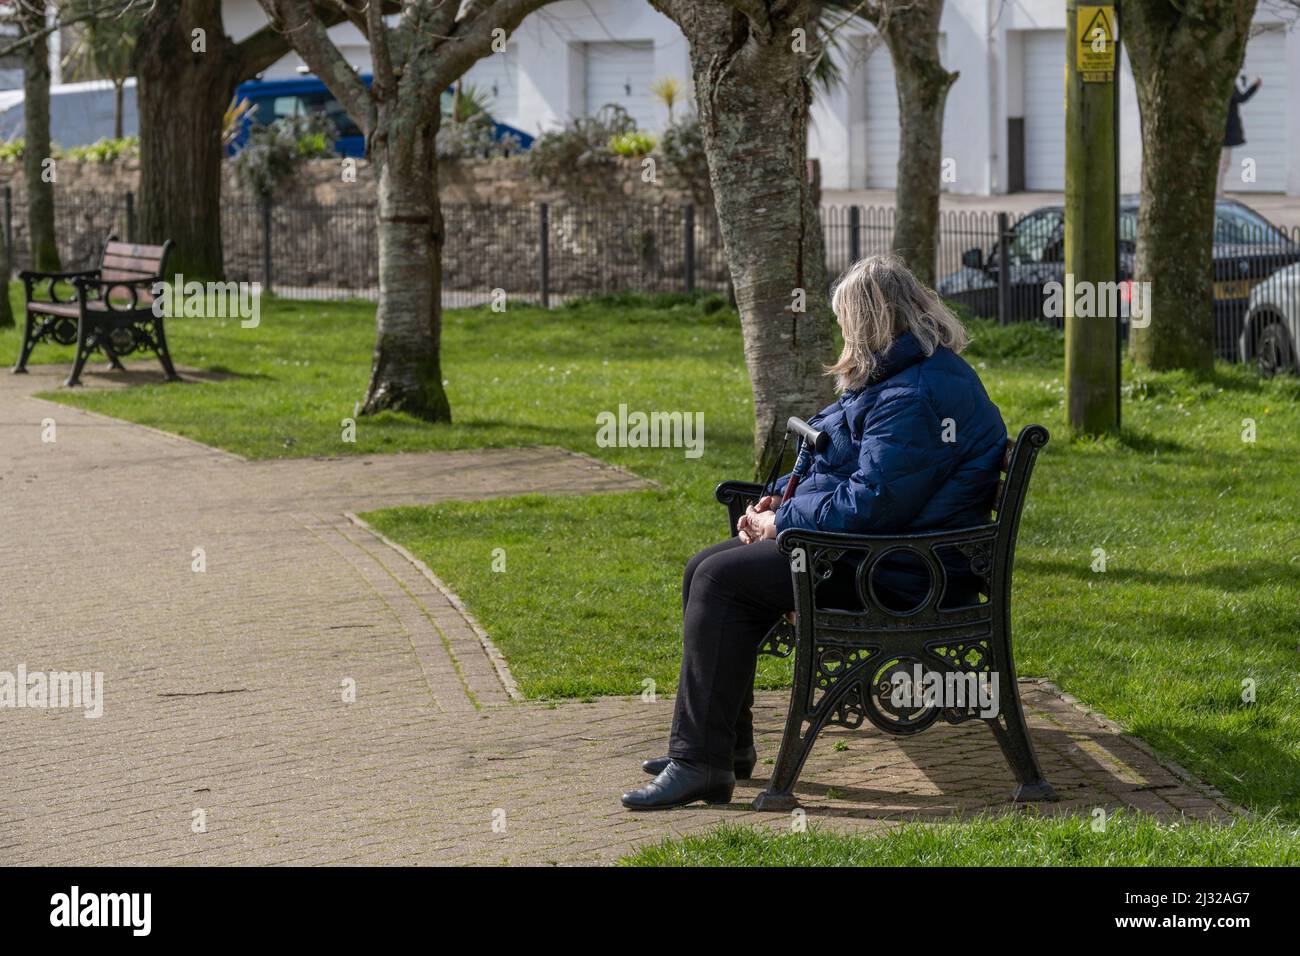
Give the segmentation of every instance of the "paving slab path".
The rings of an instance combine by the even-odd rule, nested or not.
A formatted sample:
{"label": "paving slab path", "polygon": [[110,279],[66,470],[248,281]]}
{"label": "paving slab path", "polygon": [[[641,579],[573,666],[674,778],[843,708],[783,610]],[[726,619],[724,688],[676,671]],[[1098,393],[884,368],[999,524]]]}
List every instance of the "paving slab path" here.
{"label": "paving slab path", "polygon": [[[379,507],[533,492],[575,494],[643,488],[638,477],[562,449],[536,448],[252,462],[178,437],[33,397],[57,386],[66,369],[37,365],[29,376],[0,375],[0,672],[103,672],[103,716],[88,719],[83,708],[1,708],[0,864],[563,864],[612,862],[638,844],[709,827],[722,819],[786,827],[790,819],[748,810],[775,757],[787,694],[758,694],[759,768],[730,806],[636,815],[621,810],[617,794],[644,779],[637,762],[662,750],[671,715],[671,699],[612,698],[555,704],[514,701],[503,663],[432,574],[348,515]],[[986,729],[942,726],[910,741],[832,729],[814,751],[799,789],[810,819],[857,830],[1005,806],[1012,779]],[[1034,741],[1067,811],[1126,806],[1161,814],[1225,819],[1230,812],[1222,798],[1161,765],[1144,747],[1069,703],[1044,683],[1024,684]],[[43,442],[43,420],[53,418],[57,440]],[[105,387],[105,376],[89,375],[89,387]],[[192,569],[200,547],[206,570]]]}

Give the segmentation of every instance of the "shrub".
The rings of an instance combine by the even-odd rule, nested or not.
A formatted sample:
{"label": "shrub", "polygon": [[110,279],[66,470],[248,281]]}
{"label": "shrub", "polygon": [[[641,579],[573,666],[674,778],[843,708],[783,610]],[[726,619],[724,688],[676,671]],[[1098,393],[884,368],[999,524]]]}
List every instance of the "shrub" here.
{"label": "shrub", "polygon": [[660,138],[659,152],[664,162],[666,173],[678,184],[689,192],[696,203],[708,207],[712,202],[708,163],[704,147],[702,131],[698,118],[695,114],[690,114],[671,121]]}
{"label": "shrub", "polygon": [[606,104],[595,116],[574,118],[561,129],[546,133],[536,139],[528,155],[529,170],[534,176],[552,185],[560,185],[571,181],[583,171],[599,166],[612,164],[616,155],[611,148],[611,141],[626,134],[637,132],[635,122],[623,107],[616,104]]}
{"label": "shrub", "polygon": [[657,140],[650,134],[638,130],[616,135],[609,140],[608,147],[614,154],[624,157],[642,157],[652,153]]}
{"label": "shrub", "polygon": [[272,193],[295,172],[302,160],[333,156],[334,126],[324,114],[314,113],[309,115],[280,118],[267,126],[255,126],[250,132],[247,144],[233,159],[237,177],[258,193]]}
{"label": "shrub", "polygon": [[474,113],[462,121],[452,120],[445,121],[438,134],[436,146],[437,157],[441,160],[454,160],[474,158],[509,158],[521,151],[521,139],[513,133],[505,133],[498,138],[494,133],[494,122],[487,113]]}
{"label": "shrub", "polygon": [[139,137],[129,136],[117,139],[103,138],[87,145],[71,147],[64,151],[64,156],[68,159],[101,163],[113,162],[139,150]]}
{"label": "shrub", "polygon": [[25,141],[22,137],[0,143],[0,162],[17,162],[21,160],[24,153]]}

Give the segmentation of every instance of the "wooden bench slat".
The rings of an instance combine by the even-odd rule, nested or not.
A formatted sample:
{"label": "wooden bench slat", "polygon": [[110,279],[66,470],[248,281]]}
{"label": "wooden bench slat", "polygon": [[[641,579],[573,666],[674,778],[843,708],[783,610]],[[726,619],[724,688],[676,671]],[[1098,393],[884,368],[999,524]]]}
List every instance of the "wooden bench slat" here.
{"label": "wooden bench slat", "polygon": [[101,265],[105,269],[119,269],[143,272],[149,274],[157,274],[161,265],[161,259],[153,259],[138,257],[131,257],[111,255],[104,255]]}
{"label": "wooden bench slat", "polygon": [[158,275],[157,271],[151,272],[142,272],[134,270],[110,269],[105,269],[101,271],[101,280],[106,282],[115,281],[129,281],[133,282],[152,278]]}
{"label": "wooden bench slat", "polygon": [[131,257],[141,257],[159,259],[163,255],[164,247],[160,245],[136,244],[118,241],[106,243],[105,250],[105,255],[121,255]]}
{"label": "wooden bench slat", "polygon": [[77,302],[67,303],[39,302],[31,302],[27,309],[34,314],[42,314],[76,318],[79,314],[79,306]]}

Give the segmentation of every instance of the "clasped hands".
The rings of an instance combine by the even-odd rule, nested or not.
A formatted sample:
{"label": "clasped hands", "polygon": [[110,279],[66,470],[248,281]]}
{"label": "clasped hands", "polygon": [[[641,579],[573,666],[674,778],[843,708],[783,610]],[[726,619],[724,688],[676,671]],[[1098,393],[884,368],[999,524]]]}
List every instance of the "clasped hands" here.
{"label": "clasped hands", "polygon": [[775,511],[781,502],[777,496],[769,495],[759,499],[756,504],[747,507],[746,512],[738,519],[736,530],[742,543],[747,544],[762,540],[774,540],[777,536],[775,517]]}

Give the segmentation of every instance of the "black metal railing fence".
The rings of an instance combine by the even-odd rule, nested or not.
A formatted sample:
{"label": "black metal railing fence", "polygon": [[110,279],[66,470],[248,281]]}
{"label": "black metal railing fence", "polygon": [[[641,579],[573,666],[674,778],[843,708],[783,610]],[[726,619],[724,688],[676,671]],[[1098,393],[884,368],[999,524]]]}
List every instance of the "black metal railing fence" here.
{"label": "black metal railing fence", "polygon": [[[624,203],[511,205],[444,203],[442,281],[444,306],[480,304],[498,296],[548,305],[573,297],[608,292],[729,291],[729,276],[720,232],[711,208]],[[374,298],[378,289],[378,233],[373,204],[351,201],[326,204],[238,198],[222,203],[221,225],[227,278],[257,283],[281,296],[307,299]],[[939,215],[936,286],[942,295],[980,316],[1007,322],[1034,320],[1060,326],[1063,320],[1050,301],[1051,283],[1064,283],[1063,213],[1047,207],[1021,217],[994,211],[947,210]],[[1289,328],[1293,345],[1300,332],[1300,266],[1287,268],[1300,260],[1300,228],[1282,229],[1228,207],[1216,220],[1214,279],[1217,352],[1226,358],[1255,357],[1264,324],[1275,322]],[[136,238],[135,196],[57,189],[55,195],[56,239],[65,269],[86,268],[95,264],[106,235]],[[827,270],[833,278],[858,259],[891,249],[896,211],[891,206],[822,206],[821,214]],[[4,188],[4,228],[14,272],[30,267],[24,195]],[[1133,222],[1121,219],[1121,275],[1132,269]],[[1130,291],[1125,281],[1120,296],[1127,308]]]}

